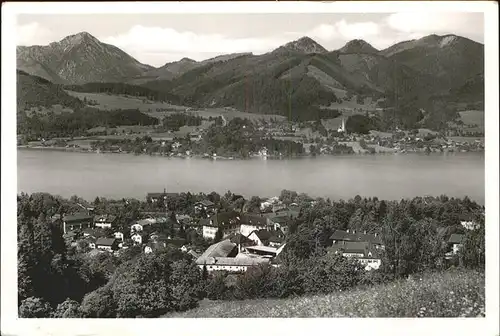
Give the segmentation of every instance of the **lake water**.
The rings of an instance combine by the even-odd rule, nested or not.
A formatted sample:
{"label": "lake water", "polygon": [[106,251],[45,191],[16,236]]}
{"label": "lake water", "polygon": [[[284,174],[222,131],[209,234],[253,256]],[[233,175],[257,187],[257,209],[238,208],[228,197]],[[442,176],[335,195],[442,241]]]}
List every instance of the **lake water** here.
{"label": "lake water", "polygon": [[112,198],[132,197],[144,199],[147,192],[161,192],[165,188],[170,192],[207,192],[215,191],[222,194],[228,190],[246,196],[277,196],[283,188],[303,192],[312,196],[329,197],[333,199],[349,199],[357,195],[388,200],[430,195],[435,196],[443,194],[456,197],[467,196],[484,205],[484,153],[457,153],[424,155],[410,154],[367,156],[338,156],[285,160],[264,160],[230,161],[194,159],[185,159],[117,154],[101,154],[17,149],[18,175],[18,192],[47,192],[67,197],[75,194],[91,201],[97,196]]}

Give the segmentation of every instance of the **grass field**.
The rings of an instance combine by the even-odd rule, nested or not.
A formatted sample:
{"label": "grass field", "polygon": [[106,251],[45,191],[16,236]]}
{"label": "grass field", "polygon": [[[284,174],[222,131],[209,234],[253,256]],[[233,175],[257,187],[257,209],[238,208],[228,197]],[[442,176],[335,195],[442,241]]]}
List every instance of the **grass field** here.
{"label": "grass field", "polygon": [[468,111],[463,111],[459,112],[461,120],[467,125],[478,125],[478,126],[483,128],[484,130],[485,118],[484,111],[472,110],[466,110]]}
{"label": "grass field", "polygon": [[327,295],[309,296],[285,299],[267,299],[219,302],[206,300],[200,303],[200,307],[186,312],[170,314],[164,317],[199,318],[233,318],[298,317],[485,317],[484,274],[473,271],[457,271],[430,274],[410,280],[396,281],[388,284],[375,286],[375,287],[335,293]]}
{"label": "grass field", "polygon": [[[83,100],[84,98],[97,102],[96,108],[105,110],[118,109],[137,109],[154,117],[161,118],[168,114],[182,112],[186,111],[187,107],[152,101],[139,97],[135,97],[120,95],[110,95],[103,93],[87,93],[68,91],[66,93]],[[189,109],[189,113],[200,115],[206,117],[214,117],[223,116],[229,120],[236,117],[245,118],[252,120],[257,120],[262,119],[269,120],[273,118],[284,120],[285,116],[273,115],[265,115],[249,113],[240,111],[230,108],[212,108],[194,109]],[[169,111],[157,111],[157,109],[166,109]]]}

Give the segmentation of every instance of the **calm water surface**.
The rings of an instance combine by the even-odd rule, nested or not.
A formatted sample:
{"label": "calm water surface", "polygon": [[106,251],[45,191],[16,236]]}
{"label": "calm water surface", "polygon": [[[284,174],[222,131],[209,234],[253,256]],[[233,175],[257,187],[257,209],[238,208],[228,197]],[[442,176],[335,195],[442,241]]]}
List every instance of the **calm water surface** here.
{"label": "calm water surface", "polygon": [[99,196],[111,198],[133,197],[143,199],[147,192],[160,192],[165,188],[170,192],[216,192],[223,193],[230,190],[248,197],[253,195],[266,196],[278,195],[282,189],[296,190],[314,196],[329,197],[333,199],[348,199],[357,195],[388,200],[427,195],[436,196],[443,194],[458,197],[467,196],[484,205],[484,153],[461,153],[421,155],[411,154],[368,156],[343,156],[285,160],[216,161],[197,159],[185,159],[117,154],[78,153],[19,149],[17,153],[18,173],[18,192],[48,192],[67,197],[75,194],[89,200]]}

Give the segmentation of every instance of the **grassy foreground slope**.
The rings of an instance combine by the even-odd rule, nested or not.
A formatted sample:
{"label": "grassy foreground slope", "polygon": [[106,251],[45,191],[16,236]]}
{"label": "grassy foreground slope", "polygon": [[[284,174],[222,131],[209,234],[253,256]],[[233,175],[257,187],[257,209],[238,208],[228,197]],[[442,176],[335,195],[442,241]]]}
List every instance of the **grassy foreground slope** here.
{"label": "grassy foreground slope", "polygon": [[170,314],[164,317],[206,318],[245,317],[253,318],[276,317],[280,318],[287,317],[485,317],[485,295],[484,274],[473,271],[454,270],[441,273],[430,274],[408,280],[395,281],[388,284],[325,295],[307,296],[285,299],[267,299],[219,302],[215,301],[205,301],[201,303],[199,308],[181,313]]}

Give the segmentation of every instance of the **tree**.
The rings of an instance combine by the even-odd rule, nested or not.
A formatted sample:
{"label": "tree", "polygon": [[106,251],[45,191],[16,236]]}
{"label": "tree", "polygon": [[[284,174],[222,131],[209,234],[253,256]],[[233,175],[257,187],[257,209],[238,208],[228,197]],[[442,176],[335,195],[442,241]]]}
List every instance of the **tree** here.
{"label": "tree", "polygon": [[80,305],[77,301],[67,298],[65,301],[59,304],[54,312],[53,317],[58,318],[80,318],[82,314],[81,315],[80,309]]}
{"label": "tree", "polygon": [[143,254],[136,259],[120,265],[110,281],[111,285],[111,290],[116,303],[116,317],[157,317],[175,309],[176,305],[174,301],[173,292],[170,280],[172,272],[171,258],[168,249],[162,252],[147,255]]}
{"label": "tree", "polygon": [[107,285],[87,294],[83,299],[80,307],[83,317],[90,318],[107,318],[116,317],[116,303],[114,299],[113,294],[109,286]]}
{"label": "tree", "polygon": [[185,260],[180,260],[172,263],[172,272],[170,277],[170,281],[172,290],[172,294],[175,310],[181,311],[193,308],[197,306],[200,299],[203,298],[202,283],[201,284],[202,279],[198,267],[193,262]]}
{"label": "tree", "polygon": [[46,318],[51,317],[52,311],[49,303],[40,298],[33,297],[29,297],[21,302],[18,312],[20,318]]}

